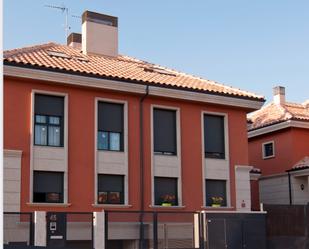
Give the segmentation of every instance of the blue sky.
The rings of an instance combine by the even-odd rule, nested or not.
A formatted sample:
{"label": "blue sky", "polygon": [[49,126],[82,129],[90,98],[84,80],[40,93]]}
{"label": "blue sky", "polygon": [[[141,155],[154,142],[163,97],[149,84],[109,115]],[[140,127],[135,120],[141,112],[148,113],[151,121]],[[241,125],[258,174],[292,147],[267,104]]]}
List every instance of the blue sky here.
{"label": "blue sky", "polygon": [[286,86],[287,100],[301,103],[309,97],[309,0],[261,0],[257,1],[239,0],[218,0],[214,1],[204,0],[187,1],[183,0],[158,0],[154,1],[136,0],[90,0],[30,0],[26,1],[14,0],[3,0],[4,24],[4,50],[52,41],[60,43],[65,43],[64,20],[64,15],[59,11],[44,7],[49,4],[58,5],[63,4],[69,8],[69,23],[73,32],[81,32],[81,20],[70,16],[75,15],[80,16],[86,9],[119,17],[119,49],[121,53],[226,84],[263,95],[270,101],[272,97],[272,87],[276,85]]}

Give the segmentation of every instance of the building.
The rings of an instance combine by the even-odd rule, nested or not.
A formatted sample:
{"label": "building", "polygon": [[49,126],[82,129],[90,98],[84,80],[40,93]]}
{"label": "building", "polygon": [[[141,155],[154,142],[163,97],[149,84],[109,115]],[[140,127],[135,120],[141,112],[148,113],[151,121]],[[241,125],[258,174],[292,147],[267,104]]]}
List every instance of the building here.
{"label": "building", "polygon": [[130,57],[118,54],[118,18],[87,11],[82,15],[82,34],[70,34],[67,45],[50,43],[4,52],[4,172],[5,182],[4,211],[27,212],[40,211],[91,212],[105,210],[136,210],[149,211],[154,210],[185,211],[208,210],[247,211],[251,209],[249,175],[250,170],[248,154],[246,114],[260,108],[265,100],[261,96],[173,70]]}
{"label": "building", "polygon": [[[274,88],[274,92],[273,101],[255,112],[249,114],[249,129],[248,133],[249,143],[249,163],[260,169],[262,176],[259,180],[260,202],[270,204],[307,204],[309,201],[309,192],[308,188],[309,178],[308,164],[309,146],[309,102],[307,101],[301,104],[287,102],[285,95],[285,88],[279,86]],[[258,188],[255,188],[254,198],[258,200]]]}

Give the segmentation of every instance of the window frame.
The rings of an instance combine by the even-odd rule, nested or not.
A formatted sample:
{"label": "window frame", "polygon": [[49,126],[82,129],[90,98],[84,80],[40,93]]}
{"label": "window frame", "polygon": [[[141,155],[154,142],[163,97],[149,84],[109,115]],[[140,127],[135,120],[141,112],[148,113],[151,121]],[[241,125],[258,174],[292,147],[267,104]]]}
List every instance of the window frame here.
{"label": "window frame", "polygon": [[227,185],[229,181],[226,179],[215,179],[205,178],[205,207],[210,208],[208,207],[212,207],[212,205],[207,205],[208,200],[207,199],[207,181],[211,181],[224,182],[225,184],[224,183],[225,188],[225,192],[224,194],[225,196],[224,205],[219,206],[222,208],[226,208],[229,207],[228,192],[228,187]]}
{"label": "window frame", "polygon": [[[126,102],[108,100],[106,99],[97,98],[96,101],[96,128],[95,133],[96,131],[96,149],[99,151],[119,152],[124,152],[125,150],[125,134],[126,130],[125,125],[126,119],[125,121]],[[123,119],[122,128],[123,128],[122,132],[118,132],[105,130],[100,130],[99,127],[99,106],[100,102],[103,103],[111,104],[122,105],[122,116],[123,114],[122,121]],[[99,132],[104,133],[104,132],[108,134],[108,147],[107,149],[99,148]],[[112,133],[115,133],[120,135],[119,144],[119,150],[114,150],[110,149],[111,147],[110,139]]]}
{"label": "window frame", "polygon": [[[180,178],[178,177],[172,177],[158,176],[154,176],[154,205],[157,206],[163,206],[162,203],[165,203],[163,202],[160,203],[162,204],[157,203],[156,200],[157,199],[156,196],[157,193],[156,188],[156,180],[159,179],[170,179],[175,180],[176,193],[174,194],[175,196],[175,205],[170,205],[173,207],[178,207],[180,206],[179,193],[179,188],[178,190]],[[170,194],[165,194],[168,195]]]}
{"label": "window frame", "polygon": [[[125,205],[126,196],[124,195],[126,194],[125,187],[125,175],[108,174],[102,173],[98,173],[97,176],[97,204],[102,205]],[[99,179],[100,177],[101,176],[117,176],[122,177],[122,190],[120,193],[120,203],[112,203],[106,202],[108,203],[99,202],[99,197],[101,192],[106,192],[107,194],[107,200],[109,200],[108,197],[109,194],[113,192],[119,192],[117,191],[100,191],[99,187],[100,183]]]}
{"label": "window frame", "polygon": [[[180,112],[179,108],[175,107],[164,106],[158,105],[152,105],[152,115],[151,119],[152,131],[152,152],[154,155],[173,156],[178,156],[180,153],[180,137],[180,127],[179,112]],[[167,151],[156,151],[155,148],[155,133],[154,118],[154,114],[156,109],[166,111],[170,111],[175,113],[175,152]]]}
{"label": "window frame", "polygon": [[[64,147],[64,141],[63,135],[64,137],[64,132],[63,117],[55,115],[49,115],[35,114],[34,112],[34,124],[33,128],[34,140],[33,138],[34,144],[32,145],[37,146],[58,147]],[[59,127],[60,131],[60,145],[49,145],[49,127]],[[36,129],[35,129],[37,125],[47,126],[45,127],[47,128],[46,135],[46,144],[37,144],[36,141]],[[42,116],[46,117],[47,120],[46,123],[40,123],[36,121],[36,117],[38,116]],[[50,123],[50,119],[51,117],[55,117],[59,118],[59,125],[54,124]]]}
{"label": "window frame", "polygon": [[[225,136],[229,135],[227,133],[227,119],[226,114],[209,112],[203,112],[202,115],[202,120],[203,138],[202,136],[204,146],[203,151],[204,158],[209,159],[226,160],[228,156],[228,144],[227,137]],[[224,148],[223,156],[215,157],[217,156],[207,156],[205,138],[205,117],[207,116],[213,116],[222,118],[223,122],[223,144],[224,142],[223,150]]]}
{"label": "window frame", "polygon": [[[65,202],[65,172],[55,171],[36,170],[35,170],[33,170],[33,174],[32,191],[32,203],[38,203],[55,204],[64,204]],[[57,174],[61,174],[62,182],[61,180],[62,185],[61,188],[62,189],[60,201],[53,201],[55,202],[49,201],[43,201],[45,202],[37,201],[35,199],[35,192],[34,188],[35,182],[35,175],[36,171],[38,173],[46,173],[46,174],[50,173]],[[45,193],[46,196],[49,193]]]}
{"label": "window frame", "polygon": [[[275,156],[275,145],[274,140],[270,141],[269,141],[262,143],[262,157],[264,160],[274,158]],[[273,154],[269,156],[266,156],[266,152],[265,147],[267,145],[271,144],[272,144],[272,146]]]}

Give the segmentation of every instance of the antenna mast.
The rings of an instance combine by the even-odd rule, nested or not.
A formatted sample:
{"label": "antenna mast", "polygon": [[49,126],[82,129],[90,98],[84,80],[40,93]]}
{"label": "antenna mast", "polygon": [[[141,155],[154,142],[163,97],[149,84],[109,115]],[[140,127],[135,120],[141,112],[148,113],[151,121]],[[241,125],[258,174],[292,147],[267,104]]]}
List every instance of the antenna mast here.
{"label": "antenna mast", "polygon": [[64,6],[65,5],[60,6],[50,5],[45,5],[44,7],[52,8],[53,9],[57,9],[62,11],[62,13],[65,13],[65,23],[64,27],[65,31],[65,40],[66,40],[69,34],[70,27],[68,23],[68,14],[69,10],[68,7]]}

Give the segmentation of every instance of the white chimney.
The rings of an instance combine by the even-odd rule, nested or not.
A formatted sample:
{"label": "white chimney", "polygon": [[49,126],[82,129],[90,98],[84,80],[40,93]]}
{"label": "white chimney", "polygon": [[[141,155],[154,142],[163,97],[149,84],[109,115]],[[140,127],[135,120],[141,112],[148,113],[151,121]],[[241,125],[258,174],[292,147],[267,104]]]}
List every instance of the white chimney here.
{"label": "white chimney", "polygon": [[285,103],[285,87],[279,86],[277,86],[273,88],[273,102],[276,104],[280,105],[284,105]]}
{"label": "white chimney", "polygon": [[78,33],[71,33],[67,38],[67,45],[74,48],[81,49],[82,39],[82,35]]}
{"label": "white chimney", "polygon": [[89,11],[85,11],[82,16],[82,50],[84,54],[92,54],[114,56],[118,56],[118,18],[116,17],[106,15]]}

